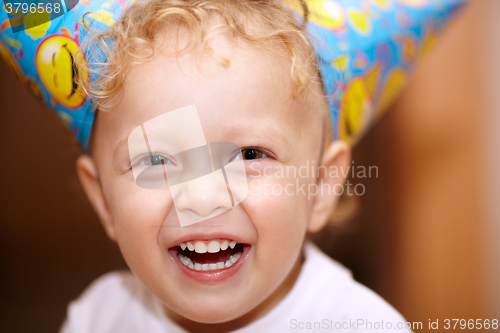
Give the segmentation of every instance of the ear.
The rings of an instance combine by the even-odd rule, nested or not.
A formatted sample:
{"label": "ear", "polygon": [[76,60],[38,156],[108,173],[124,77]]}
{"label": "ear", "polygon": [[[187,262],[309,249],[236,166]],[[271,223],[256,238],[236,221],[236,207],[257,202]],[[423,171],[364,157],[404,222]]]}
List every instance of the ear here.
{"label": "ear", "polygon": [[114,220],[103,192],[102,186],[98,174],[97,168],[92,158],[87,155],[82,155],[78,157],[76,164],[77,173],[81,184],[85,192],[100,220],[108,236],[112,241],[116,242],[116,236]]}
{"label": "ear", "polygon": [[307,230],[312,233],[319,231],[325,226],[332,212],[336,206],[338,201],[339,195],[334,193],[340,193],[339,187],[344,185],[348,174],[348,169],[351,163],[351,150],[348,144],[342,141],[339,140],[328,143],[325,147],[321,162],[321,167],[319,168],[320,174],[317,180],[317,184],[319,189],[314,201],[311,217],[308,225]]}

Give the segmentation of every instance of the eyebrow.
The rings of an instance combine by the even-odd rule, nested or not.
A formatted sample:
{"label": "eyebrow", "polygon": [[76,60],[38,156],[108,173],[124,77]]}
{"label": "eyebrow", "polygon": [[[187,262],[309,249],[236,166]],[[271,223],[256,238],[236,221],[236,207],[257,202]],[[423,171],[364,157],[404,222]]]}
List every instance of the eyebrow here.
{"label": "eyebrow", "polygon": [[[129,135],[125,137],[118,141],[118,142],[115,146],[113,154],[113,159],[117,159],[118,155],[124,150],[128,151],[129,145],[129,141],[130,133]],[[135,136],[131,143],[132,143],[132,145],[136,143],[143,143],[147,146],[148,150],[148,151],[151,155],[151,149],[149,144],[149,140],[144,128],[144,124],[142,124],[136,128],[141,127],[142,127],[142,136]],[[150,133],[150,136],[155,137],[154,133]]]}
{"label": "eyebrow", "polygon": [[243,133],[251,137],[255,137],[260,139],[267,140],[279,145],[283,145],[286,150],[291,149],[291,144],[287,136],[280,130],[275,127],[271,126],[267,126],[263,127],[259,126],[260,127],[254,127],[250,129],[245,129],[243,130],[239,129],[235,129],[230,132],[231,136],[234,135],[241,136],[242,132]]}

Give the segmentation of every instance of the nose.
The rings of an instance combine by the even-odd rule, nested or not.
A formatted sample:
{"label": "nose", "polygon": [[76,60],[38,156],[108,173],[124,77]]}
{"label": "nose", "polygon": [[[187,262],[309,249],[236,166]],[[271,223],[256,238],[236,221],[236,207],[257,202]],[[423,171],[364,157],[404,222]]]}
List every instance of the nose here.
{"label": "nose", "polygon": [[181,226],[197,223],[218,215],[232,208],[232,202],[230,194],[221,169],[219,169],[204,176],[179,184],[170,187]]}

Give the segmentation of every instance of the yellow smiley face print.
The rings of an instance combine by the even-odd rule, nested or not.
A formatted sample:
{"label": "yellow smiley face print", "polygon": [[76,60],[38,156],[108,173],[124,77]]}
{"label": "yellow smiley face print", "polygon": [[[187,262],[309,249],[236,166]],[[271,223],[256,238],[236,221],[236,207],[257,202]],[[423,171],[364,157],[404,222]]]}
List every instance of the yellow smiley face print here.
{"label": "yellow smiley face print", "polygon": [[347,89],[342,102],[340,117],[339,129],[340,139],[347,142],[352,145],[356,142],[360,135],[366,128],[373,109],[370,95],[364,79],[362,78],[357,78],[351,82]]}
{"label": "yellow smiley face print", "polygon": [[86,79],[87,73],[78,69],[75,60],[75,53],[78,48],[77,43],[69,37],[64,35],[54,35],[41,42],[35,56],[35,60],[37,71],[41,81],[50,94],[57,102],[66,107],[72,109],[78,108],[85,102],[86,98],[82,88],[76,83],[81,74]]}

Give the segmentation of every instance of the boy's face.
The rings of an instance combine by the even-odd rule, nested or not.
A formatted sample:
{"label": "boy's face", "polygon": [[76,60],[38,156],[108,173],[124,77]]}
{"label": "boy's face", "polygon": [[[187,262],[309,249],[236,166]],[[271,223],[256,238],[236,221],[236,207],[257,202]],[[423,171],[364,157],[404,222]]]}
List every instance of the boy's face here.
{"label": "boy's face", "polygon": [[[279,67],[280,59],[248,47],[233,47],[219,39],[214,48],[230,60],[230,67],[224,67],[208,56],[190,54],[177,58],[169,58],[157,52],[153,60],[133,67],[128,74],[118,104],[107,112],[100,112],[95,130],[93,158],[98,172],[103,196],[89,194],[110,237],[116,240],[130,269],[166,307],[166,311],[178,321],[210,323],[217,323],[235,320],[240,325],[259,316],[278,302],[291,288],[300,269],[301,261],[300,251],[315,208],[315,197],[308,193],[309,184],[316,184],[317,178],[310,169],[320,163],[323,121],[322,114],[327,106],[319,102],[313,107],[291,97],[290,75]],[[189,105],[195,105],[207,142],[232,142],[242,149],[248,181],[248,195],[240,204],[214,217],[186,227],[180,226],[170,189],[146,189],[135,183],[126,139],[135,128],[155,117]],[[219,260],[226,261],[224,256],[239,252],[241,256],[230,268],[201,271],[190,268],[179,260],[178,254],[182,253],[194,262],[215,262],[214,256],[181,249],[180,244],[190,242],[194,245],[199,241],[208,245],[212,239],[222,244],[225,239],[240,244],[233,249],[219,250]],[[193,202],[202,203],[212,198],[202,191],[191,195]],[[303,178],[298,175],[302,165],[302,176],[307,165],[310,171]],[[345,164],[349,153],[344,150]]]}

